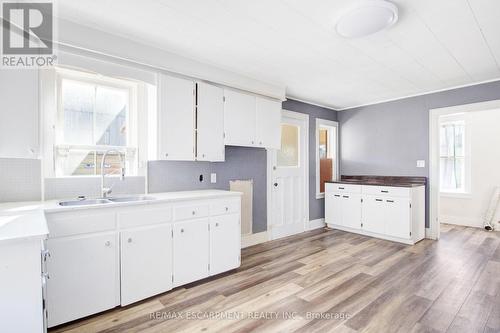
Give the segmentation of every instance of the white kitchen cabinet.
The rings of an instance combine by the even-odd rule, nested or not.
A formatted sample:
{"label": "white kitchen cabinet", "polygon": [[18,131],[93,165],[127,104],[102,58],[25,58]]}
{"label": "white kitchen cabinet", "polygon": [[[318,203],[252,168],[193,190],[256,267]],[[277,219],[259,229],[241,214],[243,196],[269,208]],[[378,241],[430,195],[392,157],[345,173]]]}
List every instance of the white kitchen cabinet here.
{"label": "white kitchen cabinet", "polygon": [[240,224],[240,214],[230,214],[210,218],[210,275],[214,275],[236,268],[240,266],[241,233]]}
{"label": "white kitchen cabinet", "polygon": [[414,244],[425,237],[425,186],[411,186],[407,187],[327,183],[325,191],[325,221],[329,227],[409,244]]}
{"label": "white kitchen cabinet", "polygon": [[0,157],[15,158],[37,158],[39,153],[39,115],[38,98],[39,94],[38,70],[31,69],[15,70],[2,69],[0,72],[0,99],[1,103],[0,110]]}
{"label": "white kitchen cabinet", "polygon": [[159,93],[158,118],[159,126],[158,130],[159,140],[159,155],[160,159],[173,160],[195,161],[195,86],[192,80],[163,75],[160,75],[159,84]]}
{"label": "white kitchen cabinet", "polygon": [[209,231],[208,229],[209,221],[208,217],[203,219],[187,220],[186,221],[174,223],[173,228],[173,281],[174,287],[186,284],[209,276]]}
{"label": "white kitchen cabinet", "polygon": [[224,95],[225,99],[224,106],[224,121],[225,145],[242,146],[255,146],[256,134],[256,97],[252,95],[239,92],[227,89],[224,89]]}
{"label": "white kitchen cabinet", "polygon": [[394,237],[405,238],[409,238],[411,235],[410,223],[405,222],[411,220],[410,211],[410,201],[408,198],[394,197],[390,197],[388,198],[384,198],[386,221],[385,230],[386,234]]}
{"label": "white kitchen cabinet", "polygon": [[331,193],[325,193],[325,202],[328,204],[325,204],[325,221],[327,224],[338,225],[342,225],[342,194],[333,192]]}
{"label": "white kitchen cabinet", "polygon": [[341,203],[342,207],[341,211],[342,225],[352,228],[359,228],[361,224],[361,214],[362,210],[361,205],[361,194],[355,194],[351,193],[349,194],[342,194],[341,199]]}
{"label": "white kitchen cabinet", "polygon": [[386,214],[386,206],[383,197],[377,196],[368,195],[363,197],[362,214],[363,217],[362,222],[362,229],[366,231],[381,234],[385,234],[385,224],[388,217]]}
{"label": "white kitchen cabinet", "polygon": [[121,305],[124,306],[132,303],[172,289],[172,228],[171,223],[138,229],[126,230],[120,232],[121,281]]}
{"label": "white kitchen cabinet", "polygon": [[47,262],[47,267],[50,277],[47,282],[47,293],[48,325],[51,327],[109,309],[119,305],[118,241],[116,232],[102,233],[50,239],[46,243],[51,255]]}
{"label": "white kitchen cabinet", "polygon": [[281,102],[279,101],[268,99],[260,97],[256,97],[256,146],[274,149],[281,149]]}
{"label": "white kitchen cabinet", "polygon": [[225,154],[224,137],[224,93],[223,89],[200,81],[197,85],[197,104],[196,155],[196,159],[200,161],[224,161]]}

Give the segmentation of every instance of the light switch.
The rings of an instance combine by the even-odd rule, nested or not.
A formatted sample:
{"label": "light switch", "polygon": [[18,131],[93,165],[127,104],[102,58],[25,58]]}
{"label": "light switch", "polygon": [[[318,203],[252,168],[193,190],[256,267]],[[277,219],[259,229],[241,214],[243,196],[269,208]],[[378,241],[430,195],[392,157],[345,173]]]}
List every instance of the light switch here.
{"label": "light switch", "polygon": [[417,168],[425,168],[425,160],[417,160]]}
{"label": "light switch", "polygon": [[216,173],[211,173],[211,183],[215,183],[217,182],[216,177]]}

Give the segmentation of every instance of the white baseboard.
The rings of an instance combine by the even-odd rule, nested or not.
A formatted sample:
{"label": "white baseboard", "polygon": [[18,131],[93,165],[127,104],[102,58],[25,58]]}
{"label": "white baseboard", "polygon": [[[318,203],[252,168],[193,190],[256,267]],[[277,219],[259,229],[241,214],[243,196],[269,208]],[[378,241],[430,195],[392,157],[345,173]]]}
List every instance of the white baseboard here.
{"label": "white baseboard", "polygon": [[325,227],[326,226],[324,217],[323,218],[317,219],[309,221],[309,223],[307,227],[307,230],[312,230]]}
{"label": "white baseboard", "polygon": [[242,237],[241,243],[241,247],[244,248],[258,244],[266,242],[270,240],[267,231],[266,231],[254,234],[244,235]]}
{"label": "white baseboard", "polygon": [[445,215],[440,215],[439,218],[439,222],[441,223],[457,225],[464,226],[480,228],[483,228],[483,221],[479,218],[475,218],[459,216]]}
{"label": "white baseboard", "polygon": [[426,239],[430,239],[435,240],[436,238],[433,234],[431,228],[425,228],[425,237]]}

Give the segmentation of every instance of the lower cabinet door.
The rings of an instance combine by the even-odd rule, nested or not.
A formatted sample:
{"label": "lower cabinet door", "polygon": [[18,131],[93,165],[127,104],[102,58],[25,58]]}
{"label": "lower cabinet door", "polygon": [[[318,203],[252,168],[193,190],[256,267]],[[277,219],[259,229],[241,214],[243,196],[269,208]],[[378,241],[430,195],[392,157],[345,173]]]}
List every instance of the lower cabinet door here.
{"label": "lower cabinet door", "polygon": [[173,275],[174,287],[186,284],[209,276],[209,231],[208,229],[209,219],[198,219],[196,220],[191,220],[175,223],[173,226]]}
{"label": "lower cabinet door", "polygon": [[350,228],[359,229],[361,228],[361,214],[362,210],[361,205],[361,194],[343,194],[342,197],[342,225]]}
{"label": "lower cabinet door", "polygon": [[386,211],[385,199],[382,197],[368,195],[363,197],[362,212],[362,229],[366,231],[382,234],[386,233],[385,232],[385,227],[387,216]]}
{"label": "lower cabinet door", "polygon": [[386,234],[390,236],[408,239],[411,238],[410,231],[410,202],[408,198],[385,198],[386,210]]}
{"label": "lower cabinet door", "polygon": [[112,308],[119,305],[119,291],[118,248],[117,233],[111,233],[49,239],[46,248],[52,253],[47,262],[47,270],[50,277],[47,281],[47,294],[48,326],[51,327]]}
{"label": "lower cabinet door", "polygon": [[240,218],[239,214],[216,216],[210,219],[210,275],[214,275],[236,268],[240,266],[241,241]]}
{"label": "lower cabinet door", "polygon": [[342,201],[341,194],[337,193],[325,193],[325,223],[330,224],[342,225]]}
{"label": "lower cabinet door", "polygon": [[148,228],[122,231],[120,235],[121,245],[121,305],[123,306],[152,296],[172,289],[172,226],[168,224]]}

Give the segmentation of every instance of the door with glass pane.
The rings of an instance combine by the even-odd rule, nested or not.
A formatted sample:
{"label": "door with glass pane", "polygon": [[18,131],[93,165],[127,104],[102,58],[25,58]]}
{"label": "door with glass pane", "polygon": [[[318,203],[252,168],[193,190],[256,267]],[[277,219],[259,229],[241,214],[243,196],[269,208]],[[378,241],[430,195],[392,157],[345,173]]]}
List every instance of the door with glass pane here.
{"label": "door with glass pane", "polygon": [[272,185],[270,206],[270,230],[272,239],[275,239],[299,233],[304,231],[306,220],[308,215],[306,210],[307,190],[306,166],[308,153],[307,139],[308,117],[301,114],[297,114],[292,112],[284,112],[282,117],[281,132],[281,149],[277,150],[269,150],[268,155],[271,171],[271,179]]}

